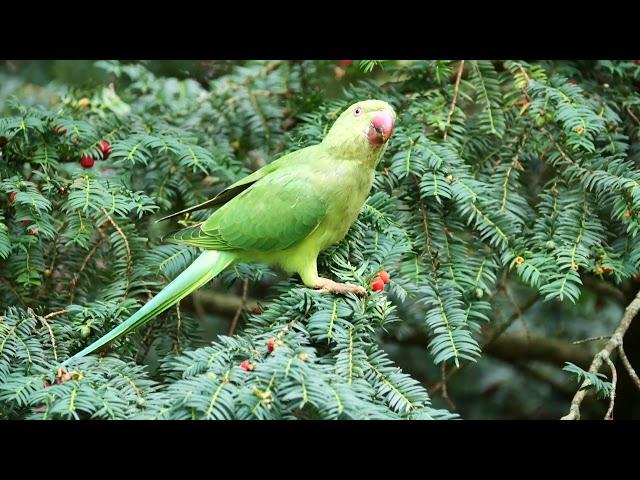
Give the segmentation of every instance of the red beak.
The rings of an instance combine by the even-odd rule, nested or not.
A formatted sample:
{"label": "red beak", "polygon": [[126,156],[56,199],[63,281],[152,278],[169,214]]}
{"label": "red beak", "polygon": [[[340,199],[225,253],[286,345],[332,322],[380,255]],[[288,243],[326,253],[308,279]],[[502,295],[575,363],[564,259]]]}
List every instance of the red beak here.
{"label": "red beak", "polygon": [[391,112],[384,110],[376,114],[372,120],[368,133],[369,142],[375,144],[380,145],[386,142],[391,135],[394,127],[394,119]]}

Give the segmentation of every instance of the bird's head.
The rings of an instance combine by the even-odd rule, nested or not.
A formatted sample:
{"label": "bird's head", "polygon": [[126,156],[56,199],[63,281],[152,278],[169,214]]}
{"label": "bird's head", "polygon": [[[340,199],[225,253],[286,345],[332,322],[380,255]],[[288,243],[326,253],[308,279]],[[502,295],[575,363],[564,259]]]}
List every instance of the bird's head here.
{"label": "bird's head", "polygon": [[388,103],[378,100],[364,100],[353,104],[346,109],[335,122],[323,141],[325,145],[333,150],[342,157],[362,161],[373,159],[375,164],[380,158],[393,131],[396,115],[393,109]]}

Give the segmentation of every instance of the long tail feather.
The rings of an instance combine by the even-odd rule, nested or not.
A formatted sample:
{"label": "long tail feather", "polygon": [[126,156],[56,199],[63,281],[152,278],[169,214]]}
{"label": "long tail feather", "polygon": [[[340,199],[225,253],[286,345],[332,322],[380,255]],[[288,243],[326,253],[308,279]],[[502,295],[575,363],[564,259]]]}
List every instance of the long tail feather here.
{"label": "long tail feather", "polygon": [[78,353],[63,362],[63,366],[74,360],[89,354],[108,343],[141,326],[185,297],[205,284],[234,262],[235,256],[229,252],[205,251],[184,271],[160,292],[128,319],[105,335]]}

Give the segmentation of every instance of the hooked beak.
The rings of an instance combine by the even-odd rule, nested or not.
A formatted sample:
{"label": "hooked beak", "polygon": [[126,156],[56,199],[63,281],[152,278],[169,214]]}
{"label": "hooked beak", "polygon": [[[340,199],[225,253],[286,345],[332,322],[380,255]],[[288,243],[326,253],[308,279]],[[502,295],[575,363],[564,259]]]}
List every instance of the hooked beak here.
{"label": "hooked beak", "polygon": [[380,145],[384,144],[391,136],[394,126],[394,116],[389,110],[382,110],[375,115],[372,120],[367,133],[368,140],[371,144]]}

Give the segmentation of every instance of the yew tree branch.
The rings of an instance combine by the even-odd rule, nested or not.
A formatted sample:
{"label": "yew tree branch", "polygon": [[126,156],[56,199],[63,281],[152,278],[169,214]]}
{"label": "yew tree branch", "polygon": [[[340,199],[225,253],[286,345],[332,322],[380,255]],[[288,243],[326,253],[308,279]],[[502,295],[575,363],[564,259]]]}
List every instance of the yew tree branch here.
{"label": "yew tree branch", "polygon": [[[623,338],[634,318],[640,309],[640,290],[632,302],[626,307],[625,312],[617,328],[601,350],[594,357],[588,372],[595,374],[599,371],[603,363],[608,362],[611,353],[623,344]],[[580,406],[587,393],[586,387],[590,385],[589,381],[585,379],[576,393],[571,403],[569,413],[560,419],[565,420],[580,420]]]}

